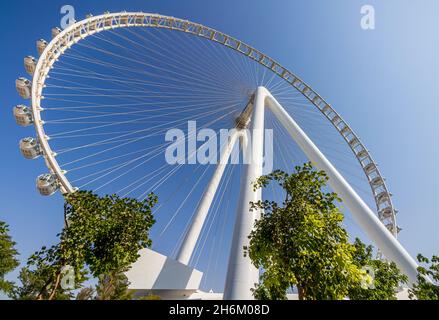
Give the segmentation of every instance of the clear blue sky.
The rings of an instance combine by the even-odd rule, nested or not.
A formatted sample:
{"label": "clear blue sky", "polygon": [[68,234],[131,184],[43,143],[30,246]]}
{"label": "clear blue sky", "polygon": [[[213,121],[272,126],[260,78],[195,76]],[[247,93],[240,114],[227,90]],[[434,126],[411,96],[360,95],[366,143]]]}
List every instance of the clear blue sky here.
{"label": "clear blue sky", "polygon": [[[439,175],[436,168],[439,161],[437,142],[439,130],[437,126],[439,93],[439,45],[437,39],[439,2],[432,0],[411,1],[403,0],[373,1],[369,0],[302,0],[261,1],[257,0],[187,1],[62,1],[36,1],[0,2],[3,27],[0,31],[2,71],[0,78],[2,90],[1,131],[3,138],[2,149],[0,219],[9,223],[23,262],[35,250],[56,240],[55,236],[62,226],[62,200],[60,195],[44,199],[35,191],[35,177],[46,170],[42,161],[25,161],[18,151],[18,140],[27,134],[15,124],[11,111],[12,107],[20,102],[14,87],[14,78],[25,74],[22,64],[24,55],[35,54],[35,39],[50,38],[50,28],[59,25],[61,16],[59,10],[64,3],[74,5],[78,20],[90,12],[98,14],[108,10],[113,12],[125,10],[158,13],[184,18],[210,26],[245,41],[279,61],[307,82],[333,105],[351,125],[366,144],[380,167],[394,196],[394,204],[399,209],[398,222],[403,229],[399,239],[412,255],[421,252],[427,255],[439,254],[439,219],[435,197],[439,187]],[[376,9],[376,29],[367,31],[360,28],[360,7],[371,3]]]}

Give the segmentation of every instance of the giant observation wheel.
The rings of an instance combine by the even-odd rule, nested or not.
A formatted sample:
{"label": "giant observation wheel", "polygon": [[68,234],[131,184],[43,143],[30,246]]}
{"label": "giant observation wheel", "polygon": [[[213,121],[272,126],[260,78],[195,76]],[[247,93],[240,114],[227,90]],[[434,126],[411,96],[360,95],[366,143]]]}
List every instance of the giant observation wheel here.
{"label": "giant observation wheel", "polygon": [[[25,138],[20,141],[20,149],[26,158],[32,159],[42,156],[50,172],[37,178],[37,187],[42,194],[50,195],[59,190],[63,193],[71,193],[80,188],[89,188],[142,198],[151,189],[172,185],[182,195],[173,202],[181,202],[173,208],[164,229],[183,211],[183,204],[193,208],[202,194],[201,186],[210,169],[201,170],[198,166],[166,165],[157,161],[164,152],[163,139],[166,129],[183,127],[187,121],[198,119],[202,127],[218,129],[234,126],[237,117],[245,108],[257,87],[265,86],[324,152],[335,156],[331,159],[359,192],[368,198],[367,203],[375,208],[375,214],[395,238],[399,230],[396,221],[396,214],[387,185],[376,163],[359,137],[339,113],[305,82],[279,63],[262,52],[231,36],[200,24],[173,17],[139,12],[120,12],[87,17],[63,30],[54,27],[50,43],[39,39],[37,46],[40,58],[25,57],[25,69],[32,77],[32,81],[20,77],[15,83],[21,98],[30,99],[30,106],[19,105],[13,109],[19,125],[36,127],[36,138]],[[266,122],[274,131],[274,168],[291,168],[290,159],[300,162],[300,157],[286,131],[267,113]],[[224,206],[233,204],[224,201],[235,179],[234,169],[226,170],[215,204],[211,208],[213,217],[202,230],[207,233],[216,228],[219,232],[224,228],[216,226]],[[136,170],[144,169],[149,160],[151,165],[145,175]],[[175,175],[187,169],[186,175]],[[204,249],[206,239],[199,247]],[[125,184],[116,185],[123,179]],[[273,190],[273,197],[279,191]],[[103,183],[96,187],[98,180]]]}

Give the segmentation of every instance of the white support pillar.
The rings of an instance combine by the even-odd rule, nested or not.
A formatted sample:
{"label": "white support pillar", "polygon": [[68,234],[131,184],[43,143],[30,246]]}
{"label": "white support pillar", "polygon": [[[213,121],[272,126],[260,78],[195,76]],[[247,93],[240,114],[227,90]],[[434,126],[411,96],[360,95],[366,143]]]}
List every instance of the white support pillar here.
{"label": "white support pillar", "polygon": [[248,147],[245,147],[245,152],[251,152],[251,159],[247,159],[250,164],[243,164],[243,173],[241,177],[241,183],[239,199],[230,253],[224,293],[224,300],[241,300],[254,299],[251,290],[255,284],[259,282],[259,270],[253,266],[248,256],[244,258],[244,252],[243,247],[248,245],[249,241],[248,237],[253,228],[255,220],[260,219],[260,212],[255,210],[250,211],[250,202],[256,202],[261,200],[261,190],[254,191],[252,185],[262,174],[263,153],[264,139],[264,118],[265,98],[267,93],[265,88],[259,87],[256,91],[254,99],[252,116],[250,126],[251,140],[248,136]]}
{"label": "white support pillar", "polygon": [[233,130],[229,138],[227,145],[225,145],[221,153],[219,162],[211,179],[199,203],[188,231],[186,234],[181,246],[177,255],[177,260],[182,263],[187,265],[192,255],[199,237],[211,205],[227,164],[238,137],[243,133],[237,130]]}
{"label": "white support pillar", "polygon": [[332,188],[340,197],[353,216],[358,224],[383,253],[389,259],[395,262],[403,273],[408,276],[410,285],[417,281],[417,264],[414,260],[391,233],[387,229],[368,206],[316,146],[305,133],[270,93],[266,91],[267,105],[307,156],[309,160],[313,162],[318,169],[325,171],[329,178],[329,183]]}

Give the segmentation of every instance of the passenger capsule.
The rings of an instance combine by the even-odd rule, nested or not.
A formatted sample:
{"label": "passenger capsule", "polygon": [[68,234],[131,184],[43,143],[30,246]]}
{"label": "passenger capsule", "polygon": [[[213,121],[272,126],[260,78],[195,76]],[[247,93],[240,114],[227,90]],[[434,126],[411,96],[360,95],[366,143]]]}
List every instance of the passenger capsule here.
{"label": "passenger capsule", "polygon": [[328,105],[327,105],[323,107],[322,110],[323,113],[327,114],[327,112],[331,110],[331,107]]}
{"label": "passenger capsule", "polygon": [[33,76],[34,73],[36,68],[37,62],[37,60],[32,56],[28,56],[24,58],[24,64],[26,72],[30,75]]}
{"label": "passenger capsule", "polygon": [[53,27],[51,31],[52,39],[59,35],[62,31],[62,29],[58,27]]}
{"label": "passenger capsule", "polygon": [[18,93],[22,98],[26,99],[30,99],[31,95],[31,86],[32,88],[31,82],[27,79],[23,77],[21,77],[16,80],[16,89]]}
{"label": "passenger capsule", "polygon": [[307,95],[310,91],[309,87],[305,86],[302,91],[303,93],[303,94]]}
{"label": "passenger capsule", "polygon": [[121,15],[120,22],[121,24],[126,25],[128,24],[128,16],[126,15],[122,16]]}
{"label": "passenger capsule", "polygon": [[376,187],[378,187],[382,185],[383,185],[383,180],[382,178],[378,176],[371,180],[371,184]]}
{"label": "passenger capsule", "polygon": [[367,157],[368,156],[368,152],[364,149],[363,149],[359,151],[358,151],[356,155],[357,155],[358,158],[362,159]]}
{"label": "passenger capsule", "polygon": [[38,177],[36,183],[38,191],[40,192],[40,194],[45,196],[49,196],[55,193],[59,188],[59,186],[57,180],[53,174],[44,174],[39,176]]}
{"label": "passenger capsule", "polygon": [[[113,18],[111,16],[106,18],[105,17],[104,24],[107,27],[112,26],[112,22]],[[111,14],[109,13],[111,12],[107,11],[103,14]]]}
{"label": "passenger capsule", "polygon": [[33,124],[33,116],[31,111],[27,106],[23,105],[18,105],[14,107],[13,111],[15,119],[17,124],[25,127],[30,125]]}
{"label": "passenger capsule", "polygon": [[349,141],[350,146],[353,148],[355,148],[359,143],[359,142],[358,138],[354,137],[355,138],[351,138],[353,139]]}
{"label": "passenger capsule", "polygon": [[376,170],[376,166],[375,164],[371,162],[372,163],[367,164],[364,168],[364,170],[365,170],[367,174],[369,174]]}
{"label": "passenger capsule", "polygon": [[315,96],[312,101],[314,103],[312,104],[318,105],[320,102],[320,98],[317,96]]}
{"label": "passenger capsule", "polygon": [[350,129],[348,125],[346,125],[340,130],[342,131],[340,131],[342,135],[345,135],[350,132]]}
{"label": "passenger capsule", "polygon": [[396,230],[395,231],[394,225],[393,223],[389,223],[385,225],[388,230],[393,233],[396,231],[397,234],[401,232],[399,231],[402,231],[402,228],[398,226],[396,226]]}
{"label": "passenger capsule", "polygon": [[[388,230],[393,233],[394,233],[395,229],[394,228],[394,224],[392,223],[388,223],[385,225]],[[399,232],[398,229],[398,227],[396,231]]]}
{"label": "passenger capsule", "polygon": [[331,120],[333,124],[337,125],[341,120],[341,118],[337,115],[336,115],[331,119],[333,120]]}
{"label": "passenger capsule", "polygon": [[379,205],[383,203],[388,201],[389,200],[389,196],[387,192],[383,191],[384,192],[379,193],[376,197],[377,202]]}
{"label": "passenger capsule", "polygon": [[38,142],[35,138],[31,137],[27,137],[20,140],[19,144],[20,150],[23,156],[27,159],[34,159],[39,157],[42,153],[40,146]]}
{"label": "passenger capsule", "polygon": [[393,216],[393,209],[391,207],[387,207],[385,208],[381,210],[380,210],[378,214],[381,219],[387,219]]}
{"label": "passenger capsule", "polygon": [[43,53],[48,44],[48,42],[43,39],[41,39],[37,41],[37,50],[40,56]]}
{"label": "passenger capsule", "polygon": [[74,33],[75,38],[76,37],[80,37],[81,35],[81,27],[78,27]]}
{"label": "passenger capsule", "polygon": [[142,15],[138,16],[137,15],[135,22],[136,20],[136,24],[143,24],[144,22],[144,16]]}
{"label": "passenger capsule", "polygon": [[[88,30],[90,31],[94,31],[96,29],[97,25],[97,20],[92,21],[88,22]],[[89,19],[93,17],[93,13],[92,15],[91,13],[86,15],[86,18]]]}

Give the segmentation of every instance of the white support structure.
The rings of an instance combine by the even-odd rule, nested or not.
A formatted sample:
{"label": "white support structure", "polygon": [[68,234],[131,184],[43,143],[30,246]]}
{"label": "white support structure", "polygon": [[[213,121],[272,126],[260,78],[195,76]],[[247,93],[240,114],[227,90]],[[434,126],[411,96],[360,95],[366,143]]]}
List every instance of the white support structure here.
{"label": "white support structure", "polygon": [[245,165],[244,172],[241,178],[241,187],[239,201],[225,286],[224,300],[238,300],[253,299],[251,290],[258,281],[259,272],[251,263],[250,259],[243,254],[243,247],[248,245],[249,241],[248,236],[253,228],[255,220],[259,219],[260,212],[250,212],[250,202],[261,200],[261,190],[254,191],[252,185],[262,173],[262,167],[264,136],[264,114],[266,105],[270,109],[308,158],[320,170],[325,171],[329,178],[329,183],[333,190],[340,196],[358,224],[383,253],[389,259],[395,262],[404,274],[408,276],[410,284],[415,283],[417,276],[417,264],[387,228],[381,222],[368,206],[292,118],[270,93],[263,87],[259,87],[255,93],[254,106],[251,123],[252,141],[250,145],[252,157],[250,164]]}
{"label": "white support structure", "polygon": [[202,278],[203,273],[197,270],[152,250],[147,248],[143,248],[138,252],[139,256],[138,260],[132,264],[129,270],[125,273],[129,282],[128,290],[132,292],[137,296],[146,296],[152,294],[158,295],[164,299],[187,299],[193,294],[198,292]]}
{"label": "white support structure", "polygon": [[395,262],[403,273],[408,276],[410,285],[417,281],[417,263],[402,246],[387,228],[382,224],[378,218],[368,206],[311,140],[292,118],[269,92],[265,89],[266,100],[266,104],[296,142],[308,158],[320,170],[325,171],[329,178],[329,183],[333,190],[337,193],[351,213],[357,223],[387,258]]}
{"label": "white support structure", "polygon": [[210,181],[201,199],[194,215],[188,231],[187,232],[177,255],[177,260],[182,263],[187,265],[192,255],[201,232],[211,205],[227,164],[238,137],[243,133],[239,130],[233,130],[229,138],[227,143],[221,153],[220,160]]}
{"label": "white support structure", "polygon": [[251,290],[259,281],[259,270],[253,266],[248,256],[244,258],[244,251],[243,247],[248,245],[249,241],[248,237],[253,228],[255,220],[260,219],[260,212],[256,210],[250,211],[250,202],[256,202],[261,200],[261,190],[254,191],[253,184],[262,174],[264,136],[264,113],[266,93],[266,89],[260,86],[256,91],[254,98],[253,109],[250,125],[251,139],[247,136],[248,145],[243,147],[248,157],[251,153],[251,159],[246,158],[248,164],[244,164],[243,173],[241,177],[241,182],[239,200],[236,216],[226,279],[224,295],[224,300],[247,300],[254,299]]}
{"label": "white support structure", "polygon": [[[52,175],[56,176],[57,183],[63,193],[72,193],[76,190],[66,176],[66,171],[61,168],[48,141],[41,115],[43,94],[46,80],[55,63],[73,46],[88,37],[101,32],[118,28],[139,27],[158,28],[182,32],[212,41],[247,57],[276,74],[294,89],[301,93],[328,119],[349,145],[364,171],[375,196],[378,211],[385,212],[380,217],[392,231],[392,235],[340,174],[313,143],[290,116],[265,88],[259,87],[255,93],[251,129],[256,129],[251,143],[253,156],[250,164],[244,166],[244,174],[241,178],[240,203],[238,208],[224,296],[227,299],[252,299],[250,290],[258,280],[258,272],[251,264],[249,259],[243,257],[243,246],[248,244],[248,235],[252,229],[254,220],[260,216],[257,212],[249,213],[249,202],[261,199],[261,190],[254,192],[251,183],[262,174],[264,114],[265,106],[269,107],[311,161],[320,169],[326,171],[330,179],[329,183],[342,199],[360,226],[390,260],[395,261],[403,272],[408,275],[411,283],[417,280],[416,263],[394,237],[397,233],[395,211],[385,182],[378,168],[366,148],[351,128],[325,100],[307,84],[293,73],[265,54],[237,39],[211,28],[185,20],[162,15],[139,12],[121,12],[112,14],[108,13],[79,21],[57,34],[50,43],[46,45],[33,71],[32,90],[32,112],[34,124],[42,155]],[[178,254],[178,260],[186,264],[191,256],[207,215],[230,154],[225,153],[221,156],[227,155],[227,160],[220,162],[195,214],[194,219]],[[232,150],[238,136],[230,140]],[[380,199],[385,199],[386,206],[380,206]],[[240,132],[239,136],[243,143],[245,139]]]}
{"label": "white support structure", "polygon": [[329,178],[329,183],[333,190],[340,196],[358,224],[383,253],[389,259],[395,262],[404,274],[408,275],[410,284],[416,281],[417,273],[417,264],[361,198],[285,110],[269,92],[265,87],[259,87],[255,92],[249,131],[240,130],[233,133],[221,154],[221,159],[195,213],[192,223],[188,231],[178,254],[178,262],[188,264],[201,231],[231,153],[238,138],[241,137],[241,146],[247,160],[244,166],[241,181],[239,200],[234,228],[224,293],[224,300],[248,300],[253,299],[251,290],[259,280],[259,270],[253,266],[249,258],[244,256],[244,246],[248,246],[249,242],[248,236],[254,227],[254,222],[260,218],[260,212],[256,210],[250,211],[250,203],[261,200],[261,189],[254,191],[252,184],[262,175],[264,136],[264,119],[265,107],[269,108],[309,159],[318,169],[326,172]]}

